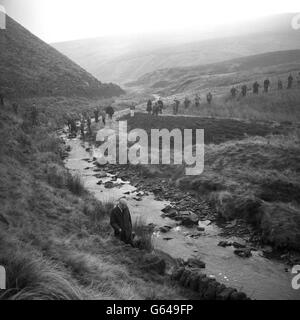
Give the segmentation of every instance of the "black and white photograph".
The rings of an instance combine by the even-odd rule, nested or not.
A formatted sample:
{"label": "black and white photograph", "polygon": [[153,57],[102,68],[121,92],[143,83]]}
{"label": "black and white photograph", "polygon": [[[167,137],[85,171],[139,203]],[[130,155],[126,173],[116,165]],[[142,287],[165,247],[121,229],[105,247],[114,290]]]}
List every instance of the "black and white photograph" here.
{"label": "black and white photograph", "polygon": [[199,316],[199,310],[209,301],[224,301],[228,304],[264,300],[300,300],[300,0],[273,1],[200,0],[0,0],[0,300],[98,300],[99,314],[112,319],[174,316],[181,319],[185,316]]}

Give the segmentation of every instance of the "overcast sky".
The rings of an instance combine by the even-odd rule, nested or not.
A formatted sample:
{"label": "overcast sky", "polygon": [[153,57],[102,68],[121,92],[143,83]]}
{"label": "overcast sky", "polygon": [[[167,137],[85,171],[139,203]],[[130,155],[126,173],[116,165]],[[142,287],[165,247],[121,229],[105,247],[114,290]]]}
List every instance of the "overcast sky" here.
{"label": "overcast sky", "polygon": [[0,0],[0,4],[4,5],[8,14],[32,32],[47,42],[54,42],[101,36],[120,35],[126,35],[142,33],[169,32],[187,29],[203,31],[209,26],[216,26],[221,24],[241,21],[267,15],[290,12],[300,12],[300,0],[285,0],[281,1],[271,0],[251,0],[247,1],[235,0],[85,0],[81,1],[77,0]]}

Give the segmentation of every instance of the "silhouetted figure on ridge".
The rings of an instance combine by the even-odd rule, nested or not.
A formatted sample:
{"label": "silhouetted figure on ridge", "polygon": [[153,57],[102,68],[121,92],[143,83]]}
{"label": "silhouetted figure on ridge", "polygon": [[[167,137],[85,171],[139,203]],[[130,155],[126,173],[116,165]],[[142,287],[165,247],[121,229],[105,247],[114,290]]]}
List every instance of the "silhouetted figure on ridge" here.
{"label": "silhouetted figure on ridge", "polygon": [[241,92],[243,97],[245,97],[247,93],[247,85],[243,85],[241,88]]}
{"label": "silhouetted figure on ridge", "polygon": [[231,93],[232,98],[235,98],[237,94],[237,89],[234,87],[232,87],[230,91]]}
{"label": "silhouetted figure on ridge", "polygon": [[260,86],[258,82],[256,80],[253,85],[253,92],[254,94],[258,94],[259,92],[259,88]]}
{"label": "silhouetted figure on ridge", "polygon": [[200,103],[201,99],[199,95],[197,93],[195,99],[195,104],[196,108],[199,108],[200,107]]}
{"label": "silhouetted figure on ridge", "polygon": [[173,114],[176,115],[177,115],[179,110],[180,102],[176,97],[174,100],[173,110]]}
{"label": "silhouetted figure on ridge", "polygon": [[163,112],[164,105],[162,100],[161,99],[160,97],[158,101],[159,113],[162,114]]}
{"label": "silhouetted figure on ridge", "polygon": [[184,103],[185,109],[188,109],[191,103],[191,102],[188,97],[185,97]]}
{"label": "silhouetted figure on ridge", "polygon": [[98,123],[99,121],[99,110],[97,107],[94,111],[95,122]]}
{"label": "silhouetted figure on ridge", "polygon": [[267,78],[264,82],[264,92],[267,93],[269,89],[270,84],[270,80],[268,79]]}
{"label": "silhouetted figure on ridge", "polygon": [[152,101],[149,99],[147,103],[147,108],[146,110],[150,116],[151,112],[152,114]]}
{"label": "silhouetted figure on ridge", "polygon": [[287,89],[291,89],[293,84],[293,79],[294,81],[292,74],[290,74],[288,78],[288,84]]}
{"label": "silhouetted figure on ridge", "polygon": [[109,117],[109,119],[113,119],[112,118],[115,112],[112,106],[108,106],[105,110]]}
{"label": "silhouetted figure on ridge", "polygon": [[210,91],[207,95],[207,101],[209,105],[211,104],[212,100],[213,97],[211,92]]}

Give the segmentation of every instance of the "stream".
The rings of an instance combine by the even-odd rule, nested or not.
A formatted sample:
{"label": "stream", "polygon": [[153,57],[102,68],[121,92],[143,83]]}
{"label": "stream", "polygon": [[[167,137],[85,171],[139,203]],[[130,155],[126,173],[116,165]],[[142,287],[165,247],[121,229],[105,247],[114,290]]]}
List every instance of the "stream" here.
{"label": "stream", "polygon": [[61,135],[72,148],[68,157],[65,161],[65,165],[71,172],[80,174],[86,188],[100,201],[114,201],[125,196],[133,219],[140,217],[148,224],[153,223],[159,227],[168,225],[173,228],[167,233],[154,232],[153,236],[154,248],[166,253],[174,258],[197,258],[206,263],[206,268],[202,270],[208,276],[215,277],[217,281],[244,292],[252,299],[295,299],[300,300],[300,291],[292,289],[291,282],[293,276],[283,263],[265,258],[260,250],[254,251],[251,258],[242,258],[234,254],[234,247],[228,247],[224,248],[217,245],[221,241],[236,241],[241,243],[245,241],[236,237],[227,238],[220,236],[221,230],[215,224],[208,221],[200,222],[205,228],[200,237],[193,238],[192,234],[196,232],[196,228],[187,228],[177,225],[176,221],[161,217],[162,211],[170,202],[156,200],[152,194],[137,197],[136,188],[129,183],[119,179],[113,182],[119,185],[111,189],[106,189],[103,184],[112,179],[113,175],[100,179],[104,182],[97,186],[99,179],[95,177],[96,166],[93,160],[96,151],[94,145],[77,138],[68,140],[65,135]]}

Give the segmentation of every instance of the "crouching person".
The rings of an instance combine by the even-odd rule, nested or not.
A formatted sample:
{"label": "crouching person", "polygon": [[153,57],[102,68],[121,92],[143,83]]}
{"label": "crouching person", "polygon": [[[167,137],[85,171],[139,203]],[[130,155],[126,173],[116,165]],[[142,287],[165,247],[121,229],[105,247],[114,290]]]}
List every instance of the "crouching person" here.
{"label": "crouching person", "polygon": [[131,215],[129,209],[125,200],[124,199],[120,199],[116,207],[112,210],[110,218],[110,223],[114,231],[115,236],[125,243],[133,245],[132,240],[133,236],[132,235],[132,224]]}

